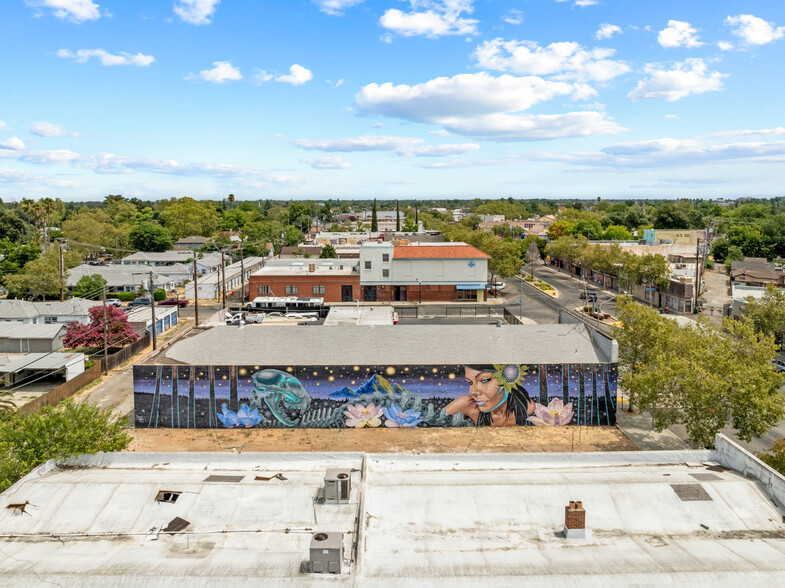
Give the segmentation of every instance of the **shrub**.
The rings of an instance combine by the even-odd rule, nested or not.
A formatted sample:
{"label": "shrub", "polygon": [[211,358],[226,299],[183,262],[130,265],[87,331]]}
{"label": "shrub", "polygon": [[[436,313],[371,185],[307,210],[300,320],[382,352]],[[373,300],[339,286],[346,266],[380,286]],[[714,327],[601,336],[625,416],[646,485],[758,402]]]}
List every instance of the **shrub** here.
{"label": "shrub", "polygon": [[705,263],[705,265],[707,270],[712,270],[715,268],[715,264],[713,260],[709,259],[707,259]]}
{"label": "shrub", "polygon": [[159,288],[154,291],[153,296],[154,301],[162,301],[166,299],[166,291],[163,289]]}
{"label": "shrub", "polygon": [[116,298],[123,302],[129,302],[135,299],[136,298],[136,294],[132,292],[120,292],[116,294]]}

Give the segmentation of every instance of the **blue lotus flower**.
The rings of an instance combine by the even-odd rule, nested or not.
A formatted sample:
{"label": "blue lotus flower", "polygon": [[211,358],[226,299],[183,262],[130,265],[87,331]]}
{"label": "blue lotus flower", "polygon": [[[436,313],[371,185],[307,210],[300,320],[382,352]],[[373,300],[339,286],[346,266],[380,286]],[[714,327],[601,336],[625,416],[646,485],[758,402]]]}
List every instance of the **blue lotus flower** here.
{"label": "blue lotus flower", "polygon": [[394,403],[388,408],[383,408],[382,410],[386,418],[385,426],[393,428],[398,427],[416,427],[422,420],[420,417],[422,413],[411,409],[404,410]]}
{"label": "blue lotus flower", "polygon": [[217,412],[217,417],[225,428],[250,428],[259,424],[263,418],[259,413],[259,409],[249,410],[248,405],[242,405],[236,413],[230,410],[224,405],[222,408],[222,414]]}

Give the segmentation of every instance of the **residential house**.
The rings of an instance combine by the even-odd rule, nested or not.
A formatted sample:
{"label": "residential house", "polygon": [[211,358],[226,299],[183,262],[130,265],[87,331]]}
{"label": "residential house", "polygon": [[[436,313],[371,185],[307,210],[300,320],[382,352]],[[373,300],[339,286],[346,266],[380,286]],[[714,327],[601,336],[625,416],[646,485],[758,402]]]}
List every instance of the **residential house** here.
{"label": "residential house", "polygon": [[33,302],[22,300],[0,300],[0,321],[9,322],[18,322],[28,324],[48,324],[78,322],[86,325],[90,322],[89,309],[102,303],[96,301],[75,297],[65,301],[55,301]]}
{"label": "residential house", "polygon": [[1,322],[0,327],[0,353],[6,353],[53,352],[63,348],[62,340],[66,332],[66,326],[62,324],[22,324],[14,322]]}
{"label": "residential house", "polygon": [[[264,265],[266,257],[251,256],[243,259],[242,263],[238,261],[226,266],[224,270],[215,272],[198,278],[198,299],[216,299],[220,297],[225,283],[227,293],[241,288],[245,281],[256,271]],[[190,300],[194,299],[194,282],[189,282],[185,287],[185,297]]]}
{"label": "residential house", "polygon": [[174,250],[178,251],[197,250],[201,248],[209,242],[209,238],[201,236],[191,236],[182,238],[175,242],[174,246]]}

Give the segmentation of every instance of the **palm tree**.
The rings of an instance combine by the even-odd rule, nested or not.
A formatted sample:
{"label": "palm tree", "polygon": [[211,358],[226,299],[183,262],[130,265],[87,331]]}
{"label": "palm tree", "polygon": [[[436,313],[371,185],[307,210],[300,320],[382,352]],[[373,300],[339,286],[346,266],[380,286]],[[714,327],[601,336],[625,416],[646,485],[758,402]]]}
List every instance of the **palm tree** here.
{"label": "palm tree", "polygon": [[12,399],[13,395],[11,391],[7,390],[0,390],[0,414],[6,414],[11,413],[16,411],[16,407]]}

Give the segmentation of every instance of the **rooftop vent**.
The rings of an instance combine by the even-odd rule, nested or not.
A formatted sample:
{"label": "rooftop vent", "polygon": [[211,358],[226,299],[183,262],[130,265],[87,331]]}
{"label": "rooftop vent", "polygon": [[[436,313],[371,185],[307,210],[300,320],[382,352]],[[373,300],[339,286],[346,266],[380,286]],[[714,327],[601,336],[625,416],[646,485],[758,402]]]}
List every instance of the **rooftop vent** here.
{"label": "rooftop vent", "polygon": [[156,496],[155,501],[161,503],[175,503],[180,496],[181,492],[167,491],[159,491]]}
{"label": "rooftop vent", "polygon": [[345,469],[328,469],[325,474],[324,485],[317,494],[317,502],[332,504],[344,503],[348,502],[351,494],[351,470]]}
{"label": "rooftop vent", "polygon": [[312,540],[310,546],[309,558],[304,567],[306,572],[313,573],[324,573],[341,574],[344,551],[343,544],[343,533],[337,532],[317,532],[312,535]]}
{"label": "rooftop vent", "polygon": [[564,537],[569,538],[585,538],[586,534],[585,525],[585,516],[586,514],[581,501],[570,501],[568,506],[565,507]]}

